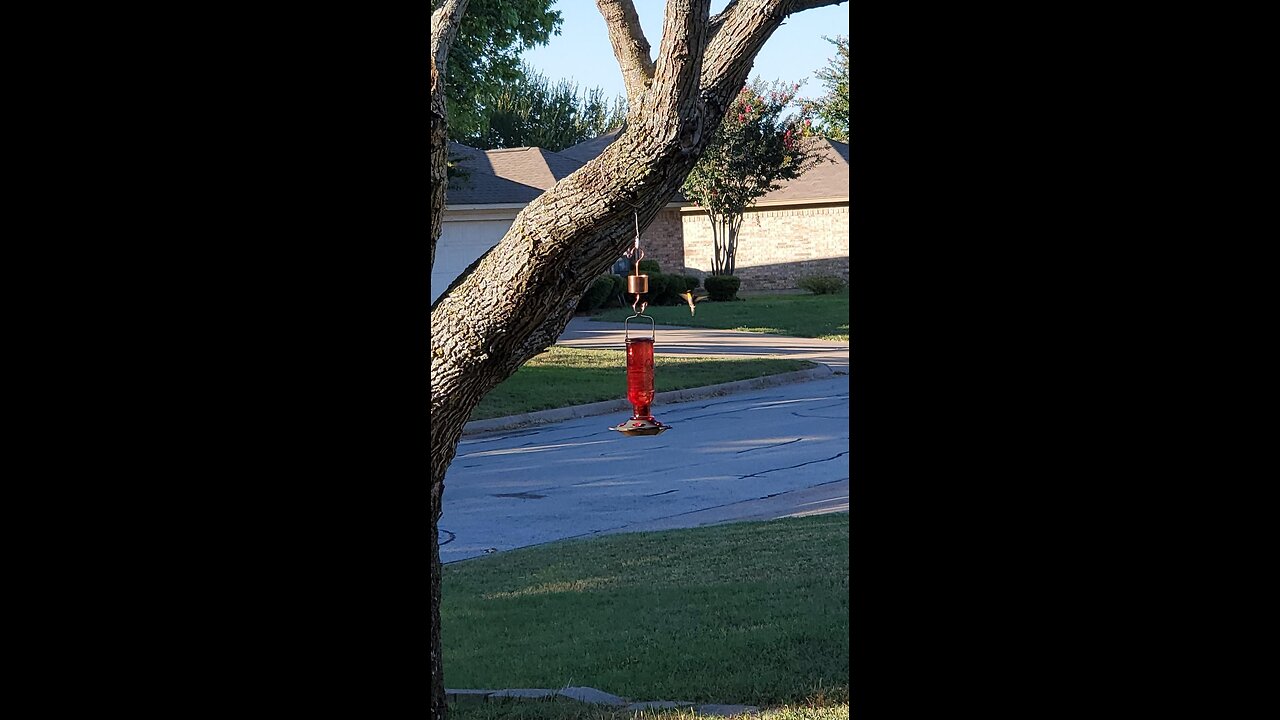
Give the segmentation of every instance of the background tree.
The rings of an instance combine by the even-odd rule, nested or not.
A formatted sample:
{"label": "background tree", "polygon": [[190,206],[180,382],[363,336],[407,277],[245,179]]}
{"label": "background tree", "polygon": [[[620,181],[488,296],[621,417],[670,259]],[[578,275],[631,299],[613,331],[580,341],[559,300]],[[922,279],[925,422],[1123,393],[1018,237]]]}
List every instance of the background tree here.
{"label": "background tree", "polygon": [[[597,0],[623,75],[629,109],[625,128],[598,156],[529,203],[517,216],[502,239],[455,280],[432,304],[430,322],[430,532],[433,564],[430,611],[432,688],[429,717],[438,720],[446,715],[439,628],[439,553],[437,533],[445,473],[455,455],[463,427],[482,398],[530,358],[551,346],[563,331],[590,283],[616,260],[633,240],[634,218],[646,229],[681,185],[743,86],[759,49],[790,14],[808,9],[839,4],[844,0],[736,0],[711,17],[709,0],[667,0],[659,56],[654,61],[631,0]],[[431,49],[432,188],[430,250],[432,264],[443,214],[447,153],[433,144],[446,117],[444,97],[445,58],[467,0],[446,0],[432,16]]]}
{"label": "background tree", "polygon": [[626,114],[626,100],[620,96],[608,102],[600,88],[581,90],[575,83],[565,80],[553,83],[543,75],[527,67],[522,67],[520,79],[496,89],[492,94],[477,101],[480,120],[477,135],[458,139],[464,144],[483,149],[534,146],[557,151],[598,136],[620,126]]}
{"label": "background tree", "polygon": [[758,79],[739,92],[722,123],[686,180],[682,192],[706,211],[713,230],[713,253],[711,274],[716,275],[734,275],[738,236],[745,209],[758,198],[780,186],[780,181],[797,177],[818,161],[817,144],[805,141],[805,136],[811,133],[811,109],[803,106],[797,114],[783,115],[792,105],[800,83],[788,84],[777,82],[767,85]]}
{"label": "background tree", "polygon": [[828,65],[817,73],[817,77],[822,80],[826,89],[826,94],[820,99],[813,101],[817,117],[816,129],[822,136],[845,143],[849,142],[851,108],[849,91],[850,81],[849,56],[849,43],[847,35],[834,38],[823,38],[835,45],[837,49],[836,55],[828,61]]}
{"label": "background tree", "polygon": [[[524,79],[520,56],[523,51],[547,43],[553,34],[558,35],[562,20],[560,12],[551,10],[554,0],[470,0],[465,13],[456,29],[456,36],[449,50],[445,97],[450,139],[462,141],[480,134],[483,120],[482,107],[478,101]],[[444,5],[445,0],[431,0],[433,12]]]}

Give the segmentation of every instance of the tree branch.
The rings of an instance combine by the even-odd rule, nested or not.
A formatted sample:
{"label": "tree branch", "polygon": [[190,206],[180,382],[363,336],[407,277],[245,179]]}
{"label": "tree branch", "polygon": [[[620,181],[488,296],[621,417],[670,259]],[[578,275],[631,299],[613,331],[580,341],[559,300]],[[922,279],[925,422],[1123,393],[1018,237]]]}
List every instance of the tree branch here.
{"label": "tree branch", "polygon": [[680,151],[686,153],[702,146],[701,142],[704,117],[700,104],[698,88],[706,42],[707,25],[709,17],[710,0],[667,0],[660,53],[655,65],[654,80],[650,93],[645,98],[643,110],[648,118],[658,121],[649,125],[648,130],[663,143],[678,140]]}
{"label": "tree branch", "polygon": [[633,106],[637,105],[653,78],[655,66],[651,56],[651,46],[645,37],[632,0],[597,0],[597,5],[606,23],[610,40],[622,73],[628,101]]}
{"label": "tree branch", "polygon": [[[723,11],[709,21],[707,44],[700,82],[700,87],[704,95],[711,94],[719,97],[726,87],[734,94],[746,80],[757,53],[767,40],[786,17],[801,11],[840,4],[846,0],[732,0]],[[716,97],[716,105],[725,100],[725,107],[729,98]]]}
{"label": "tree branch", "polygon": [[835,5],[839,4],[846,0],[796,0],[786,11],[786,15],[789,15],[806,10]]}
{"label": "tree branch", "polygon": [[448,54],[469,0],[445,0],[444,4],[431,14],[430,62],[430,93],[429,122],[431,155],[429,164],[431,201],[430,232],[430,266],[433,267],[437,243],[441,229],[447,183],[447,130],[445,100],[446,71]]}

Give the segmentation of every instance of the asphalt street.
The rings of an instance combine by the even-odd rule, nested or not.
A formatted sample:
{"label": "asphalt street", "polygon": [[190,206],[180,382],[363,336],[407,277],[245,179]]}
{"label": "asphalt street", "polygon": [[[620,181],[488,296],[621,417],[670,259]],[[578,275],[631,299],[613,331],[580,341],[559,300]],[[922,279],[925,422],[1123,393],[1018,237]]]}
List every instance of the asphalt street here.
{"label": "asphalt street", "polygon": [[[607,428],[629,417],[627,413],[580,418],[533,428],[463,437],[446,477],[440,526],[441,560],[446,563],[550,541],[618,532],[666,529],[749,519],[765,519],[848,510],[849,468],[849,375],[840,374],[826,379],[760,389],[734,395],[652,407],[655,417],[673,428],[658,436],[629,438]],[[821,346],[816,351],[839,358],[835,348]],[[843,346],[843,369],[848,369],[848,345]],[[660,327],[658,353],[666,334]]]}

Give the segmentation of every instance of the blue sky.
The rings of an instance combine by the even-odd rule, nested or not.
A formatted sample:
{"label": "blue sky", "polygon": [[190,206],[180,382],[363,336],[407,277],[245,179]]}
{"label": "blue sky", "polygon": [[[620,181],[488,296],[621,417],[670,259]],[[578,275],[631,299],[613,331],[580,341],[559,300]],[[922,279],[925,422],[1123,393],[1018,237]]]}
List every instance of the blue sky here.
{"label": "blue sky", "polygon": [[[608,98],[625,93],[621,75],[609,41],[604,21],[593,0],[559,0],[552,6],[562,14],[561,34],[552,37],[548,45],[525,51],[523,57],[526,63],[546,76],[553,82],[563,79],[576,81],[582,89],[601,87]],[[800,96],[817,97],[823,93],[822,85],[815,75],[835,53],[835,46],[821,38],[849,34],[849,6],[847,2],[840,5],[809,10],[794,14],[772,35],[756,58],[750,78],[761,76],[764,80],[809,81],[800,88]],[[659,46],[665,0],[633,0],[643,29],[656,58]],[[724,8],[729,0],[713,0],[710,7],[713,15]]]}

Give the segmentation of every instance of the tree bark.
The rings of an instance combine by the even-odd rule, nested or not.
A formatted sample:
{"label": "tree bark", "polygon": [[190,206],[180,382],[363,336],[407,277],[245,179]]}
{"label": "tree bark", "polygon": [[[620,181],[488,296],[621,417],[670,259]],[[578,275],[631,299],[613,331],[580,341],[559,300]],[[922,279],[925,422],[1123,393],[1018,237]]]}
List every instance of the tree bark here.
{"label": "tree bark", "polygon": [[737,213],[727,216],[727,234],[728,240],[726,254],[727,259],[725,275],[734,275],[736,271],[736,254],[738,247],[738,236],[742,220],[744,216],[743,213]]}
{"label": "tree bark", "polygon": [[[434,578],[440,576],[435,524],[440,516],[443,481],[466,423],[480,399],[530,358],[554,344],[592,280],[610,267],[634,238],[633,211],[644,230],[680,187],[745,81],[758,48],[798,5],[817,6],[797,0],[738,0],[718,16],[713,52],[708,50],[710,0],[669,0],[666,6],[662,44],[647,87],[630,106],[624,131],[596,158],[568,176],[523,208],[501,241],[471,266],[432,306],[430,321],[430,468]],[[598,1],[622,68],[633,72],[628,84],[628,97],[645,71],[645,51],[634,41],[640,25],[627,18],[631,2]],[[432,588],[432,640],[438,640],[439,588]],[[432,258],[440,219],[433,196]],[[437,153],[432,155],[432,179],[445,179],[444,169],[436,172]]]}
{"label": "tree bark", "polygon": [[644,34],[632,0],[597,0],[597,6],[605,20],[613,50],[622,72],[628,103],[632,105],[637,104],[653,79],[655,66],[651,56],[651,47]]}
{"label": "tree bark", "polygon": [[[429,125],[430,149],[430,266],[433,267],[437,242],[440,235],[447,188],[447,123],[445,99],[445,80],[448,53],[469,0],[447,0],[431,16]],[[429,720],[446,720],[447,709],[442,661],[442,647],[440,630],[441,568],[438,539],[438,523],[441,513],[442,483],[443,473],[437,474],[433,471],[430,480],[429,504],[431,561],[429,588],[430,635],[429,640],[430,684]]]}

